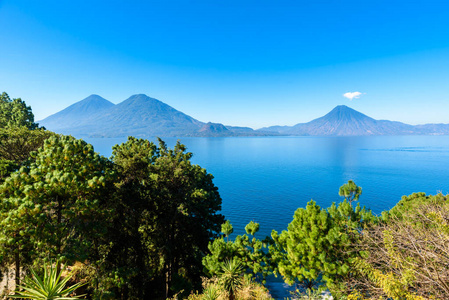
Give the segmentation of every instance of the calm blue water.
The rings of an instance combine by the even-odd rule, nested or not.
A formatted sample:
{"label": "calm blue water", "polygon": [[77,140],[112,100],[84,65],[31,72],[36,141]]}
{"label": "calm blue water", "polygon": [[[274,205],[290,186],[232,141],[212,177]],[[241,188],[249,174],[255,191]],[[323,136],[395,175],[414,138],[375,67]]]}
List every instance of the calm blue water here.
{"label": "calm blue water", "polygon": [[[260,223],[261,229],[257,236],[261,238],[270,234],[272,229],[279,231],[284,230],[292,219],[294,211],[299,207],[304,207],[311,198],[324,208],[342,199],[338,196],[338,188],[352,178],[364,190],[359,202],[378,213],[394,206],[402,196],[421,191],[430,194],[449,192],[449,136],[380,136],[378,137],[265,137],[211,138],[180,138],[181,142],[187,146],[189,151],[194,153],[193,162],[205,168],[215,177],[214,182],[218,188],[223,201],[223,214],[234,224],[234,232],[239,234],[244,232],[244,226],[251,220]],[[127,140],[123,139],[85,139],[94,146],[96,151],[109,157],[112,151],[110,147]],[[178,139],[172,138],[164,138],[171,148]]]}

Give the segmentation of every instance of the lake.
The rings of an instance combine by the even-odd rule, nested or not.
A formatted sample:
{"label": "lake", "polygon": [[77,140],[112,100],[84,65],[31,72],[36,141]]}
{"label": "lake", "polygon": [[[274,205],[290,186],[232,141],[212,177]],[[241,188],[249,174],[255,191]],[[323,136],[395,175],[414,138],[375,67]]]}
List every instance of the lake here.
{"label": "lake", "polygon": [[[292,220],[294,212],[297,208],[306,206],[307,202],[313,199],[322,207],[328,207],[333,203],[343,200],[338,195],[339,187],[351,179],[364,190],[360,198],[361,205],[370,208],[377,214],[394,206],[403,196],[416,192],[424,192],[432,194],[449,192],[449,136],[372,136],[368,137],[238,137],[216,138],[179,138],[194,155],[192,161],[204,168],[215,177],[214,182],[218,188],[223,201],[222,212],[234,226],[234,235],[244,233],[244,227],[250,221],[260,222],[260,231],[256,236],[261,239],[270,234],[272,229],[283,231]],[[85,139],[94,146],[96,151],[108,157],[112,154],[112,145],[124,142],[126,138],[120,139]],[[282,283],[281,278],[270,277],[266,285],[275,299],[283,299],[289,296],[289,287]],[[177,138],[163,138],[171,148],[176,144]]]}
{"label": "lake", "polygon": [[[284,230],[291,221],[295,210],[300,207],[305,207],[308,201],[315,200],[322,208],[343,200],[338,195],[338,188],[350,179],[363,188],[360,204],[372,209],[377,214],[394,206],[403,196],[416,192],[424,192],[432,194],[449,192],[449,136],[371,136],[369,137],[237,137],[215,138],[179,138],[194,155],[192,161],[204,168],[215,177],[214,182],[218,188],[223,201],[222,212],[234,226],[234,233],[239,234],[244,233],[244,227],[250,220],[260,223],[260,231],[257,235],[260,239],[270,234],[272,229],[279,231]],[[126,141],[126,138],[118,139],[87,138],[86,141],[94,145],[95,151],[110,157],[113,145]],[[163,138],[171,148],[176,142],[177,138]]]}

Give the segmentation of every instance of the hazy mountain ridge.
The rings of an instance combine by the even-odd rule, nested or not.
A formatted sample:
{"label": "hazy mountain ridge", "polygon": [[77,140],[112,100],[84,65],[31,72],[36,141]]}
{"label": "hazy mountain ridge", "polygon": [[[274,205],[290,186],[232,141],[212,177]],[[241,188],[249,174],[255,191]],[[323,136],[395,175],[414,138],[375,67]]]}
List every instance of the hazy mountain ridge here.
{"label": "hazy mountain ridge", "polygon": [[170,134],[171,135],[185,135],[193,131],[197,131],[205,124],[185,114],[158,100],[144,95],[134,95],[106,111],[101,115],[89,120],[92,126],[97,126],[96,131],[99,133],[104,133],[108,136],[119,136],[132,134],[138,136]]}
{"label": "hazy mountain ridge", "polygon": [[425,133],[422,134],[439,135],[449,135],[449,124],[437,123],[439,124],[431,124],[417,125],[414,127],[421,131]]}
{"label": "hazy mountain ridge", "polygon": [[305,136],[355,136],[378,135],[410,135],[445,134],[449,134],[449,124],[433,124],[419,125],[415,126],[395,121],[381,120],[376,120],[344,105],[340,105],[335,108],[324,116],[313,120],[307,123],[300,123],[293,126],[273,126],[260,129],[265,131],[276,132],[282,135]]}
{"label": "hazy mountain ridge", "polygon": [[90,96],[82,100],[71,105],[59,112],[48,117],[43,120],[41,125],[45,124],[44,126],[50,129],[51,128],[72,128],[76,126],[79,126],[84,123],[90,118],[102,113],[116,105],[98,95],[90,95]]}
{"label": "hazy mountain ridge", "polygon": [[175,136],[253,136],[266,135],[266,133],[247,128],[230,126],[230,128],[218,123],[204,123],[193,118],[156,99],[140,94],[136,94],[116,105],[96,95],[92,95],[74,104],[63,110],[40,121],[40,124],[55,132],[82,137],[119,137],[131,135],[141,137],[162,136],[166,137]]}
{"label": "hazy mountain ridge", "polygon": [[344,105],[337,106],[326,115],[306,123],[300,123],[293,126],[273,126],[256,130],[251,128],[226,125],[211,122],[205,123],[191,117],[158,100],[142,94],[136,94],[116,105],[109,101],[97,95],[92,95],[41,121],[39,123],[50,130],[60,133],[83,137],[121,137],[131,135],[141,137],[159,136],[164,137],[182,137],[186,136],[197,137],[254,136],[353,136],[376,135],[449,135],[449,124],[428,124],[415,126],[395,121],[377,120]]}

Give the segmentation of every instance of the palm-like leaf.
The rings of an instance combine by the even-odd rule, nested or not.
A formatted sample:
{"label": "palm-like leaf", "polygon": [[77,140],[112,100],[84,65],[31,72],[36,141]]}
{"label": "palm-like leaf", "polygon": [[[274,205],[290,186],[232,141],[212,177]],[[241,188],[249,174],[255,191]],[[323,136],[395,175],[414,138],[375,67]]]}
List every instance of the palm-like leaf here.
{"label": "palm-like leaf", "polygon": [[61,280],[61,272],[58,272],[56,268],[50,262],[50,266],[44,265],[44,274],[42,278],[37,274],[35,270],[31,269],[31,277],[28,277],[23,280],[23,285],[19,286],[19,288],[24,290],[8,297],[15,298],[39,300],[54,300],[79,299],[85,295],[81,295],[69,297],[70,294],[86,283],[77,283],[69,287],[65,288],[67,283],[73,276],[73,271]]}
{"label": "palm-like leaf", "polygon": [[220,295],[220,291],[217,286],[213,285],[208,285],[204,291],[203,290],[203,295],[201,299],[202,300],[216,300],[218,299]]}
{"label": "palm-like leaf", "polygon": [[240,262],[234,258],[234,259],[225,262],[222,266],[221,271],[219,274],[219,280],[224,289],[228,292],[230,296],[229,299],[231,300],[235,298],[234,295],[238,289],[242,284],[242,278],[243,268]]}

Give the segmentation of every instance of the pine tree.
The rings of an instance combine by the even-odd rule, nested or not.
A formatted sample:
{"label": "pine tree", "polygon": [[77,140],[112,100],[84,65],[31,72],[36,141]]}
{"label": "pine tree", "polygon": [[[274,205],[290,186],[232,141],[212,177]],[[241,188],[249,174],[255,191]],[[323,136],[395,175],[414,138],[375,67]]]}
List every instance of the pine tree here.
{"label": "pine tree", "polygon": [[104,233],[105,223],[108,212],[105,208],[107,185],[110,175],[110,165],[107,160],[93,151],[93,147],[81,140],[77,140],[71,137],[55,136],[45,141],[43,148],[32,154],[34,161],[30,166],[22,167],[19,171],[12,174],[0,187],[3,198],[0,204],[0,211],[1,217],[0,227],[3,234],[0,240],[8,252],[14,253],[17,269],[20,269],[20,259],[25,257],[48,257],[71,261],[77,260],[84,261],[95,246],[94,242]]}
{"label": "pine tree", "polygon": [[[270,246],[273,262],[276,266],[276,271],[282,275],[287,283],[291,284],[296,283],[301,285],[311,293],[315,288],[319,290],[327,288],[338,298],[346,289],[345,282],[351,275],[354,258],[360,258],[363,254],[352,247],[360,240],[360,233],[363,228],[376,220],[371,212],[359,206],[354,207],[351,202],[345,200],[338,205],[334,204],[327,210],[321,208],[313,200],[308,203],[306,207],[297,209],[294,215],[293,220],[288,226],[288,230],[279,234],[273,230],[272,235],[275,244]],[[354,195],[348,197],[357,198]]]}

